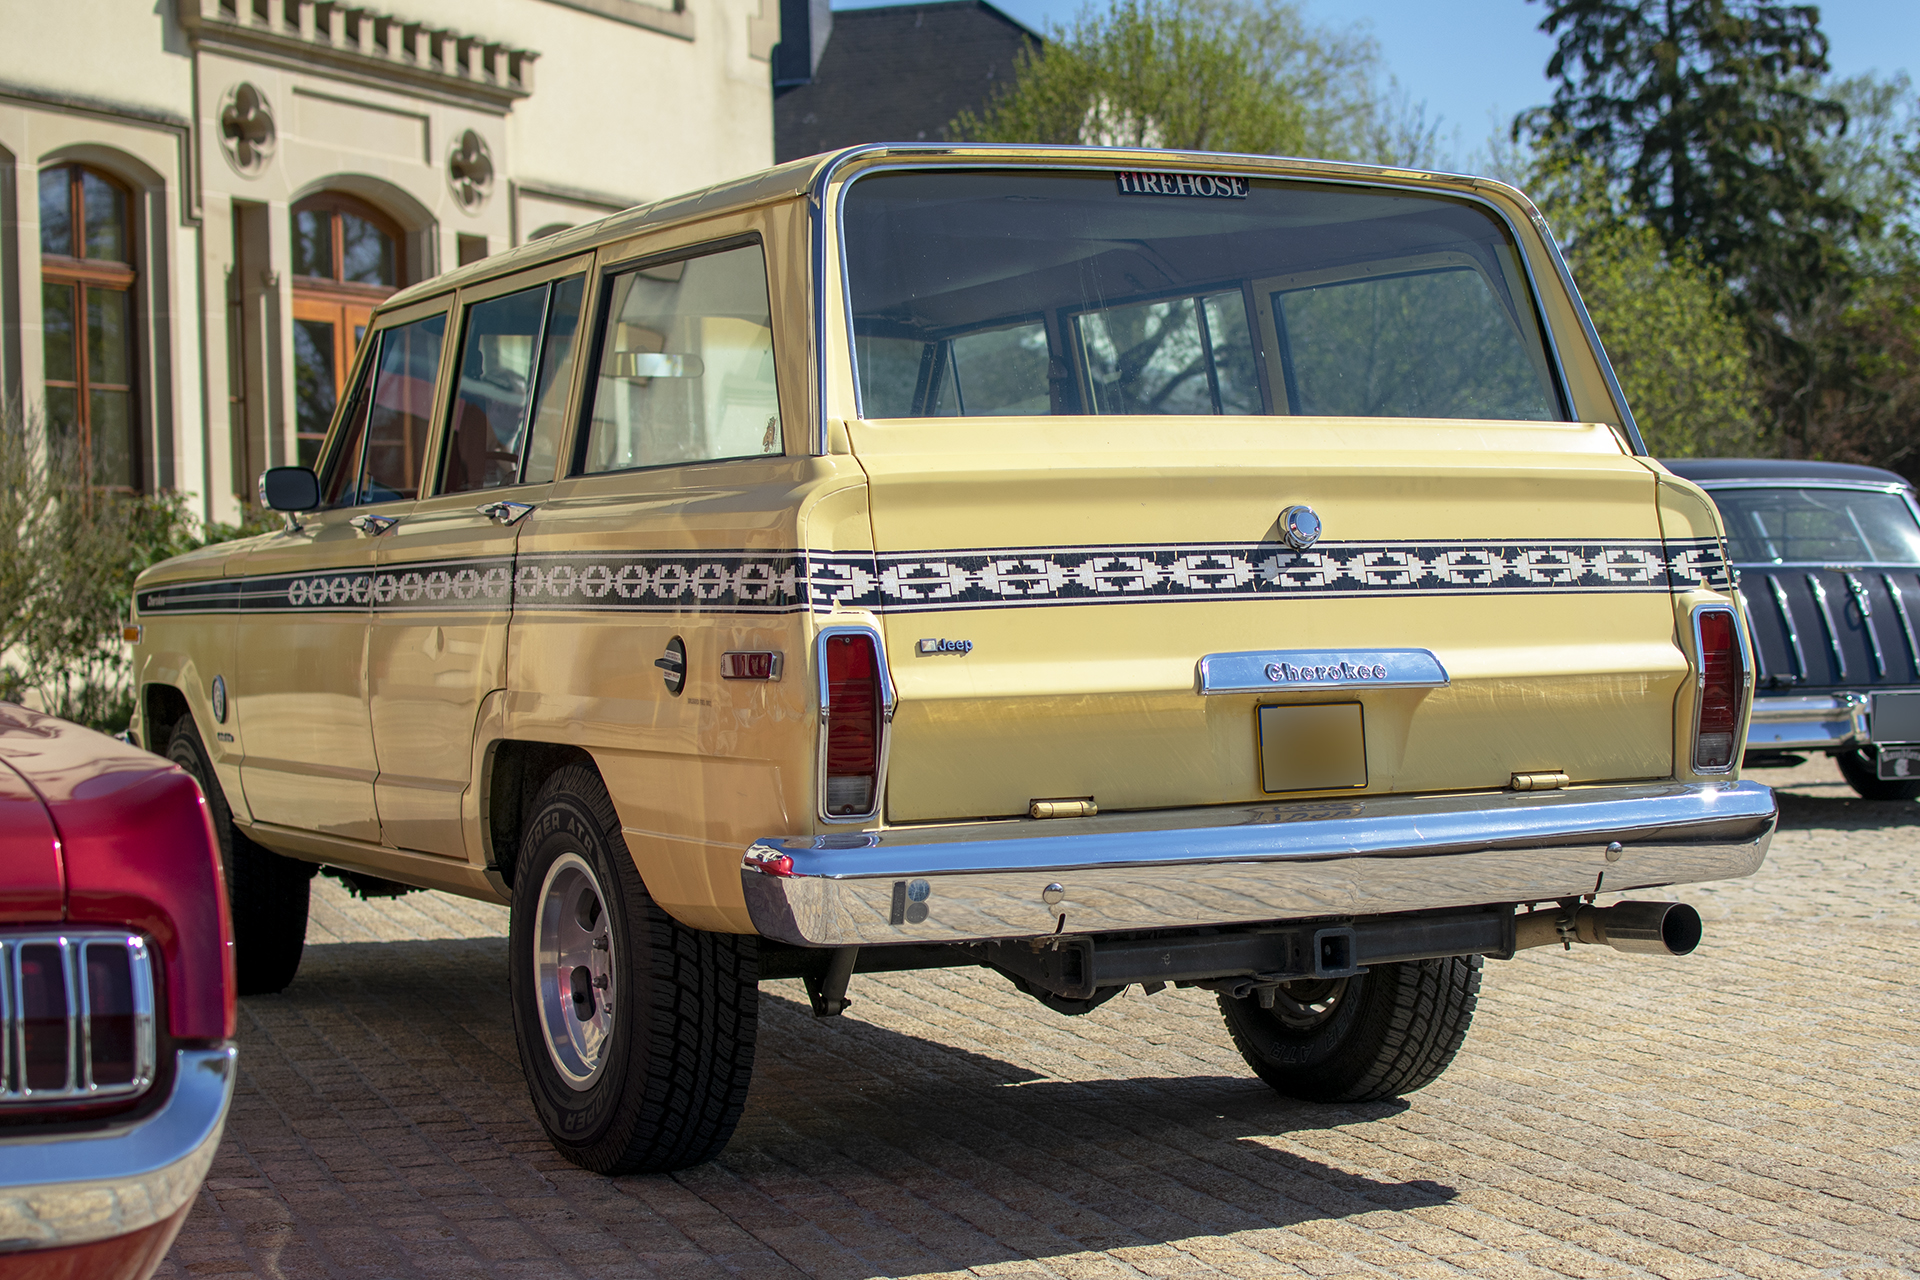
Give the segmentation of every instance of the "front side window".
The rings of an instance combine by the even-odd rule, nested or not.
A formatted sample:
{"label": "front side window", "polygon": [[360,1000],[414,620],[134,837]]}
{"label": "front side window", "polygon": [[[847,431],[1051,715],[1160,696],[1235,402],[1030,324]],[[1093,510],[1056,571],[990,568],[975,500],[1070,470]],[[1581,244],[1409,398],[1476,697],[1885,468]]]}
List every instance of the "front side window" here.
{"label": "front side window", "polygon": [[417,498],[447,318],[444,313],[380,331],[373,337],[378,345],[340,421],[340,443],[329,462],[323,488],[329,506],[362,505]]}
{"label": "front side window", "polygon": [[88,466],[93,484],[138,489],[141,476],[134,380],[135,356],[133,241],[128,193],[107,176],[79,165],[60,165],[39,174],[44,361],[47,424]]}
{"label": "front side window", "polygon": [[771,314],[763,253],[756,244],[621,272],[607,280],[588,429],[580,456],[580,470],[591,473],[780,454],[783,450],[775,373]]}
{"label": "front side window", "polygon": [[584,282],[577,276],[473,304],[468,310],[451,418],[442,465],[440,492],[457,492],[553,480]]}
{"label": "front side window", "polygon": [[1712,491],[1727,531],[1730,553],[1736,563],[1865,564],[1920,565],[1920,527],[1906,501],[1897,494],[1855,490],[1806,488],[1739,488]]}
{"label": "front side window", "polygon": [[862,414],[871,418],[1069,414],[1286,415],[1560,420],[1566,416],[1519,253],[1502,222],[1473,204],[1420,194],[1261,179],[1185,184],[1187,189],[1237,193],[1232,199],[1147,191],[1111,172],[880,172],[854,181],[845,195],[842,236]]}

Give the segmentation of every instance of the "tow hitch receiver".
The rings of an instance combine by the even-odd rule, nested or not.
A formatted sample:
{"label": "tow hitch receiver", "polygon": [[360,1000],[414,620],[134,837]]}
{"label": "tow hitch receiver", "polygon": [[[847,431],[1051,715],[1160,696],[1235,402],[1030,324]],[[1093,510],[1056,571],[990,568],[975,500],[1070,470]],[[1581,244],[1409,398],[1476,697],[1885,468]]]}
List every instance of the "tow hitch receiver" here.
{"label": "tow hitch receiver", "polygon": [[1355,976],[1373,964],[1465,954],[1509,955],[1513,948],[1512,913],[1506,908],[1455,913],[1283,924],[1168,937],[1066,937],[988,942],[977,947],[986,963],[1067,1000],[1089,1000],[1098,992],[1136,984],[1199,984],[1237,995],[1287,982]]}

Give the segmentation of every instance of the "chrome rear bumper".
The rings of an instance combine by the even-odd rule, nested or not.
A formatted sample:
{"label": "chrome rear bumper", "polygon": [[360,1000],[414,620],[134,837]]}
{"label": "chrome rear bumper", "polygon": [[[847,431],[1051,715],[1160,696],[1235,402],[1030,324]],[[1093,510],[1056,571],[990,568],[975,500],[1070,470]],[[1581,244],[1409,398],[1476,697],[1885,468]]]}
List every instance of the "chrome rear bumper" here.
{"label": "chrome rear bumper", "polygon": [[760,935],[797,945],[836,946],[944,942],[1385,914],[1436,908],[1529,902],[1748,875],[1763,862],[1778,817],[1773,793],[1757,783],[1625,784],[1544,792],[1365,798],[1045,821],[1023,820],[756,841],[741,869],[747,907]]}
{"label": "chrome rear bumper", "polygon": [[9,1251],[68,1246],[125,1235],[172,1217],[198,1193],[219,1143],[235,1084],[235,1049],[178,1050],[170,1095],[156,1111],[137,1120],[97,1132],[50,1136],[0,1129],[0,1257]]}
{"label": "chrome rear bumper", "polygon": [[1754,699],[1746,745],[1746,751],[1775,751],[1837,749],[1869,741],[1867,696],[1843,692],[1835,695],[1810,695],[1758,696]]}

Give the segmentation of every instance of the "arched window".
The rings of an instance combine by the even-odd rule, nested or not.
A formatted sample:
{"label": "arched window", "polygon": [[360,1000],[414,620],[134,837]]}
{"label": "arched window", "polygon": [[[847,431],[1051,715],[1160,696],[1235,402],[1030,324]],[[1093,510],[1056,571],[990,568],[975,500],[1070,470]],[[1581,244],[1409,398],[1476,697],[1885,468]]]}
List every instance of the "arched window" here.
{"label": "arched window", "polygon": [[293,323],[297,457],[300,465],[314,465],[374,305],[398,289],[403,275],[403,242],[397,225],[366,203],[345,195],[327,193],[298,203],[292,211]]}
{"label": "arched window", "polygon": [[39,178],[46,410],[49,429],[76,447],[91,469],[94,484],[138,489],[141,475],[139,416],[135,397],[134,248],[130,193],[101,172],[76,163],[42,169]]}

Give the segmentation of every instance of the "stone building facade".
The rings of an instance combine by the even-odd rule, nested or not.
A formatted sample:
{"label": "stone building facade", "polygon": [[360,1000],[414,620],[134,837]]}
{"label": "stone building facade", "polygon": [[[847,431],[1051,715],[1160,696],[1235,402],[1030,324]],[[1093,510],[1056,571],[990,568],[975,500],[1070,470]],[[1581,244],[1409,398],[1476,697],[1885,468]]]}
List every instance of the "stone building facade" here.
{"label": "stone building facade", "polygon": [[83,447],[103,484],[190,492],[203,519],[234,521],[262,468],[312,457],[371,307],[397,288],[548,232],[762,167],[773,161],[770,59],[780,32],[779,0],[388,0],[389,8],[304,0],[13,0],[0,47],[0,400]]}

